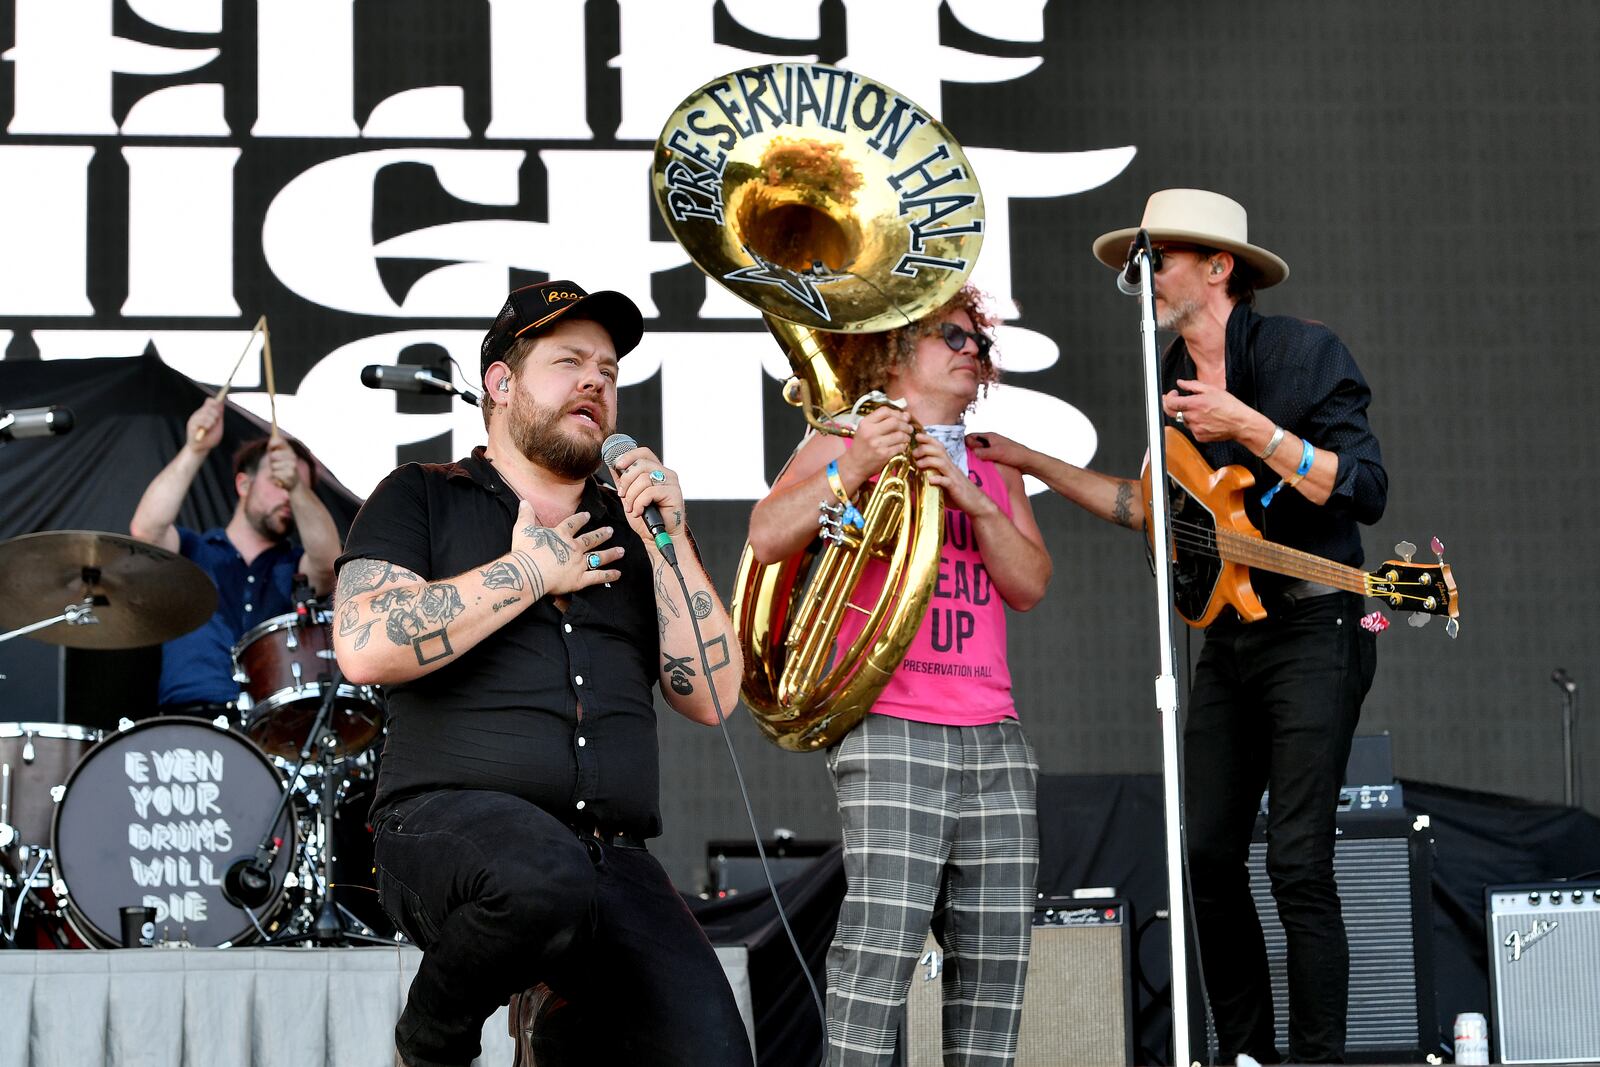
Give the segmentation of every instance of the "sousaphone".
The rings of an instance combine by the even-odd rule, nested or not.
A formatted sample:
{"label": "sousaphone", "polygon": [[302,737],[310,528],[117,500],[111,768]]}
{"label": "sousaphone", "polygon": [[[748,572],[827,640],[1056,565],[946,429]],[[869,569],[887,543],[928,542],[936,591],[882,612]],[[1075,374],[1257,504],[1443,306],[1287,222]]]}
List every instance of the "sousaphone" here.
{"label": "sousaphone", "polygon": [[[965,154],[943,125],[904,96],[854,72],[820,64],[780,63],[738,70],[698,88],[671,114],[655,147],[652,179],[656,202],[671,231],[700,269],[761,312],[795,371],[783,393],[818,431],[849,436],[862,416],[889,398],[847,396],[824,334],[880,332],[913,323],[946,303],[966,282],[979,251],[985,226],[981,191]],[[766,736],[785,749],[809,752],[835,743],[861,719],[892,676],[923,620],[936,579],[943,534],[943,493],[919,475],[908,452],[892,458],[854,500],[861,521],[845,521],[842,507],[821,517],[820,536],[802,552],[777,564],[761,565],[745,547],[731,615],[744,655],[743,697]],[[882,560],[888,573],[881,592],[868,602],[851,602],[861,575],[870,559]],[[861,613],[865,625],[846,647],[836,647],[845,611]]]}

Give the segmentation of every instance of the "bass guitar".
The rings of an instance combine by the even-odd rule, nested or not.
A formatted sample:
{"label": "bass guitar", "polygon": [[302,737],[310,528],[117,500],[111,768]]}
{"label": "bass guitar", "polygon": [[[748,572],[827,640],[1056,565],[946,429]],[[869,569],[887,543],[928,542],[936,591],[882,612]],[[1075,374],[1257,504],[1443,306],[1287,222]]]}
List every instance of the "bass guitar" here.
{"label": "bass guitar", "polygon": [[[1190,626],[1201,629],[1215,620],[1225,607],[1232,607],[1245,622],[1258,621],[1269,614],[1248,580],[1251,567],[1383,600],[1393,609],[1411,611],[1410,624],[1421,627],[1435,616],[1447,617],[1446,630],[1452,639],[1458,634],[1458,593],[1449,565],[1443,562],[1443,546],[1436,537],[1431,544],[1439,562],[1424,565],[1411,561],[1417,546],[1405,541],[1395,546],[1400,559],[1387,561],[1372,573],[1265,540],[1246,515],[1244,494],[1255,482],[1254,474],[1235,464],[1213,471],[1188,437],[1173,427],[1164,428],[1167,457],[1175,608]],[[1147,516],[1152,498],[1150,467],[1147,463],[1142,478]]]}

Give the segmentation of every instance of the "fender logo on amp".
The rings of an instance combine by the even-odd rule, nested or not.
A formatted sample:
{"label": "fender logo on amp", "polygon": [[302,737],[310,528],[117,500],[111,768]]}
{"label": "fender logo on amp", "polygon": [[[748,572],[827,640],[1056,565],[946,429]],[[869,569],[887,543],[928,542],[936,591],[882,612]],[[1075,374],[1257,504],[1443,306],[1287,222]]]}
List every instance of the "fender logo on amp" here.
{"label": "fender logo on amp", "polygon": [[1531,919],[1529,930],[1525,933],[1514,930],[1504,938],[1503,945],[1510,949],[1509,962],[1519,962],[1525,951],[1554,931],[1559,925],[1559,921],[1538,919]]}

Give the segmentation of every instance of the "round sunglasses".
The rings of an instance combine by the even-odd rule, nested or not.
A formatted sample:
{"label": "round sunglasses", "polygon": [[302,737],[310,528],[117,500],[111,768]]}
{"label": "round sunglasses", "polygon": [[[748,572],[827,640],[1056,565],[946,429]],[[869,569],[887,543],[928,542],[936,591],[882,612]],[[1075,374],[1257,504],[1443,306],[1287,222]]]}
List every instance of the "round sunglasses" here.
{"label": "round sunglasses", "polygon": [[972,340],[977,346],[979,358],[986,359],[993,342],[991,338],[977,331],[968,331],[949,321],[940,323],[940,330],[943,340],[952,351],[960,352],[964,349],[968,340]]}

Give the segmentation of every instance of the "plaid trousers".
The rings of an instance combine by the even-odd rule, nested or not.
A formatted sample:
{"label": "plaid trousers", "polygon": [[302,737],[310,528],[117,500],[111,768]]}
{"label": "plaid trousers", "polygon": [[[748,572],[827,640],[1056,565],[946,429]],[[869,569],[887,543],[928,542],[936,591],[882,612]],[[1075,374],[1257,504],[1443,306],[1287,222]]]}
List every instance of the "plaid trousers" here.
{"label": "plaid trousers", "polygon": [[892,1062],[911,980],[930,928],[944,951],[941,1016],[945,1067],[1009,1064],[1014,1060],[1030,945],[1038,854],[1036,803],[1037,762],[1017,720],[975,727],[949,727],[869,713],[828,755],[843,826],[847,891],[827,960],[829,1067],[886,1067]]}

